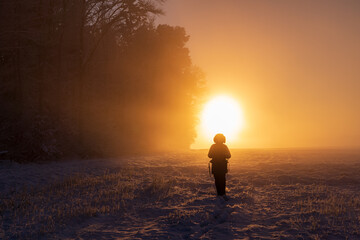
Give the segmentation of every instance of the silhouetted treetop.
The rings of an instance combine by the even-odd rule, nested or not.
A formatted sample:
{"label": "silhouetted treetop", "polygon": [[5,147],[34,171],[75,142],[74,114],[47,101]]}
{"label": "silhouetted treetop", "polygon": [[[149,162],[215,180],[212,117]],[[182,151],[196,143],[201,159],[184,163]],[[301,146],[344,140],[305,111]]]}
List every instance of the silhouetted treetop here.
{"label": "silhouetted treetop", "polygon": [[13,159],[31,161],[35,159],[42,159],[80,154],[85,156],[98,155],[112,155],[127,152],[176,149],[189,147],[195,136],[194,127],[196,123],[195,108],[202,91],[204,74],[192,64],[186,44],[189,39],[184,28],[153,24],[155,17],[162,13],[161,7],[162,1],[138,0],[83,0],[79,1],[65,0],[43,1],[15,0],[0,2],[0,67],[1,89],[0,94],[2,113],[0,120],[1,149],[7,150]]}

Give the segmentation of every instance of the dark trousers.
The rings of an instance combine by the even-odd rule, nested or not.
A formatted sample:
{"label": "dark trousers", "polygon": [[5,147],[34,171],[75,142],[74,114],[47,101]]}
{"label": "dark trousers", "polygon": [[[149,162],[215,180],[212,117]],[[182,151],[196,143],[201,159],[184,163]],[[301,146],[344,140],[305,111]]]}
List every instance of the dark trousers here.
{"label": "dark trousers", "polygon": [[221,196],[224,195],[225,195],[225,191],[226,183],[225,173],[223,174],[214,174],[216,190],[217,190],[217,195]]}

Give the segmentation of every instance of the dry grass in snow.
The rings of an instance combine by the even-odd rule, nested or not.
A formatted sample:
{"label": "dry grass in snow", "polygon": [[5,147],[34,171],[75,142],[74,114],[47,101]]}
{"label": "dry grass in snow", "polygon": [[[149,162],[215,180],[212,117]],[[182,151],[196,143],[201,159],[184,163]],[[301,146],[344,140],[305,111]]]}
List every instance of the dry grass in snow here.
{"label": "dry grass in snow", "polygon": [[137,239],[240,239],[360,239],[360,175],[360,151],[320,150],[234,150],[228,177],[228,194],[230,199],[227,203],[216,197],[212,179],[208,176],[206,151],[196,151],[146,156],[136,156],[131,158],[83,161],[73,161],[58,163],[21,165],[8,163],[0,165],[0,239],[78,238],[87,239],[101,238],[106,239],[120,238]]}

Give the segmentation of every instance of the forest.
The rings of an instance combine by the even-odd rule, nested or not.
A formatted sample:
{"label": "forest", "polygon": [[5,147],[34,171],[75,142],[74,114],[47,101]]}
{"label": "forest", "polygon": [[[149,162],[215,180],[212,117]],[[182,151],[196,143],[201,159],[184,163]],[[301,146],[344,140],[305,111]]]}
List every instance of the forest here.
{"label": "forest", "polygon": [[187,149],[196,137],[197,109],[205,88],[204,73],[191,60],[187,44],[189,37],[182,27],[156,24],[156,17],[164,13],[162,9],[163,0],[55,0],[49,1],[37,0],[0,1],[0,158],[12,159],[21,162],[42,161],[72,157],[106,157],[137,153]]}

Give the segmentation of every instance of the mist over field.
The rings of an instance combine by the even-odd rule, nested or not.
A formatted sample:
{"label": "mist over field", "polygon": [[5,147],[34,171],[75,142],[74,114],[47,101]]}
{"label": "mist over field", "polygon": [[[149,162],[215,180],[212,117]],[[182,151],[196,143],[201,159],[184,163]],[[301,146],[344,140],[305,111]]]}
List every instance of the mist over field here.
{"label": "mist over field", "polygon": [[360,239],[360,80],[360,2],[356,0],[299,1],[235,0],[50,0],[46,1],[12,0],[0,2],[0,239],[328,239]]}
{"label": "mist over field", "polygon": [[[339,148],[360,148],[360,111],[360,95],[358,94],[360,73],[358,66],[360,61],[360,13],[360,2],[356,0],[333,0],[295,1],[281,0],[274,1],[260,0],[253,1],[241,0],[226,0],[221,2],[212,0],[169,0],[164,3],[165,15],[158,17],[157,22],[183,26],[190,36],[188,44],[193,61],[201,67],[205,73],[209,92],[205,97],[211,99],[214,94],[228,94],[238,100],[243,109],[246,126],[232,146],[242,148],[314,147],[323,148],[335,147]],[[206,148],[207,138],[201,131],[193,146]]]}

